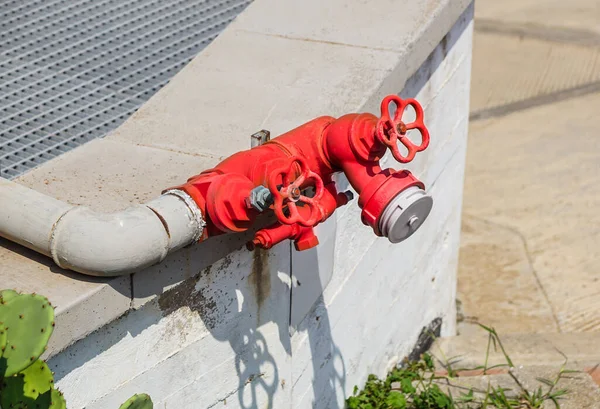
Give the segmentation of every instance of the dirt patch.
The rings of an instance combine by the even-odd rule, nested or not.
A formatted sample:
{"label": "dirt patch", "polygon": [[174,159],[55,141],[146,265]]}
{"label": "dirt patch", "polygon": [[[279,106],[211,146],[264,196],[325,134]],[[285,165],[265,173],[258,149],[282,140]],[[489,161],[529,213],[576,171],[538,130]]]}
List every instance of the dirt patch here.
{"label": "dirt patch", "polygon": [[202,287],[196,291],[196,285],[201,276],[205,276],[210,274],[211,266],[204,270],[197,276],[187,280],[175,287],[163,293],[158,300],[159,306],[164,316],[168,315],[182,307],[186,306],[199,314],[208,329],[212,329],[217,325],[218,319],[218,308],[215,294],[210,294],[210,289],[207,287]]}

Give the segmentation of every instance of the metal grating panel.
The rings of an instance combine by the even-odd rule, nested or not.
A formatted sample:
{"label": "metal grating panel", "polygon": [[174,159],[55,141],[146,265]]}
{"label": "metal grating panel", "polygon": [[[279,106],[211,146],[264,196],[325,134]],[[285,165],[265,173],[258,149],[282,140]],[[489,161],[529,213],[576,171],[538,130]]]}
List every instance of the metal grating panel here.
{"label": "metal grating panel", "polygon": [[249,4],[250,0],[0,0],[0,177],[13,178],[38,165],[94,138],[102,137],[118,126],[165,84],[192,58],[204,48]]}

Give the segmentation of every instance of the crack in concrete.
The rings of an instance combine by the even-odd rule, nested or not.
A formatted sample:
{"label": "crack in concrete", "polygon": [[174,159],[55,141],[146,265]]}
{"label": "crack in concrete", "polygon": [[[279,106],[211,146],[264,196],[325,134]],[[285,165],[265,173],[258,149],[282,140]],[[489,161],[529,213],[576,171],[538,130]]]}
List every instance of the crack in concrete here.
{"label": "crack in concrete", "polygon": [[216,156],[209,153],[189,152],[165,146],[150,144],[139,143],[134,141],[115,139],[105,139],[113,143],[125,144],[126,145],[137,146],[145,148],[174,153],[185,156],[205,158],[208,159],[222,160],[226,157],[222,156]]}
{"label": "crack in concrete", "polygon": [[287,35],[272,33],[256,31],[245,29],[237,29],[237,31],[277,38],[295,41],[329,45],[345,47],[375,51],[391,52],[396,54],[402,51],[391,48],[383,47],[377,47],[332,41],[311,38],[303,37],[298,37]]}
{"label": "crack in concrete", "polygon": [[557,332],[561,333],[563,332],[554,307],[550,300],[549,296],[544,287],[537,271],[534,266],[533,257],[531,254],[526,237],[518,230],[511,226],[500,224],[472,214],[465,212],[465,216],[473,219],[485,224],[506,230],[514,234],[521,240],[529,266],[538,286],[544,297],[548,305],[557,329]]}

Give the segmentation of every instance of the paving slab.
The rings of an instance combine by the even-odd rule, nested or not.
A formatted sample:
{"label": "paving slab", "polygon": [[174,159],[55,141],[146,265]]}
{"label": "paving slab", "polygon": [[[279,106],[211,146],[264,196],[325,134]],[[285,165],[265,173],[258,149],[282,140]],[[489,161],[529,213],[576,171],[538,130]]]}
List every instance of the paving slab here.
{"label": "paving slab", "polygon": [[[581,88],[600,81],[600,42],[598,48],[575,44],[547,41],[534,38],[476,32],[474,40],[471,97],[471,116],[476,116],[489,109],[545,96],[548,100],[535,103],[551,102],[557,99],[555,95],[576,88]],[[476,29],[481,22],[476,21],[475,25]]]}
{"label": "paving slab", "polygon": [[470,333],[471,321],[480,320],[487,325],[501,328],[503,332],[552,332],[557,330],[557,324],[554,318],[552,309],[536,276],[530,261],[522,236],[517,232],[503,226],[490,223],[466,214],[463,218],[461,237],[461,251],[459,260],[458,295],[462,301],[458,308],[460,316],[458,326],[459,334]]}
{"label": "paving slab", "polygon": [[[600,332],[578,333],[507,333],[499,332],[499,337],[507,353],[515,365],[523,365],[527,366],[540,365],[559,367],[565,363],[565,357],[570,368],[592,368],[600,363],[600,351],[597,347],[600,342]],[[468,334],[437,339],[431,349],[432,354],[443,359],[452,360],[456,359],[457,363],[453,365],[454,369],[465,368],[473,368],[483,365],[487,355],[488,367],[507,363],[500,348],[491,348],[488,354],[488,345],[489,333],[480,328],[473,328]]]}
{"label": "paving slab", "polygon": [[473,319],[494,326],[502,332],[594,331],[600,328],[600,284],[597,273],[600,269],[600,253],[597,244],[600,233],[600,219],[596,210],[600,201],[600,145],[597,135],[600,123],[596,114],[600,99],[600,2],[593,0],[561,1],[557,0],[479,0],[476,5],[471,97],[471,118],[465,187],[462,240],[458,279],[459,318],[464,318],[457,328],[461,334],[473,333]]}
{"label": "paving slab", "polygon": [[[534,394],[540,387],[543,395],[550,391],[551,387],[539,379],[545,379],[553,382],[557,379],[557,375],[560,368],[544,366],[532,366],[524,367],[520,366],[511,370],[512,376],[508,374],[502,374],[467,377],[461,377],[454,379],[437,381],[441,388],[456,398],[464,395],[473,390],[475,399],[484,400],[488,390],[502,388],[506,396],[510,398],[516,397],[524,390]],[[554,391],[567,390],[566,394],[557,400],[561,409],[595,409],[600,408],[600,390],[588,373],[577,373],[562,377],[551,390]],[[545,400],[541,409],[553,409],[557,407],[551,400]],[[478,408],[477,404],[472,404],[472,408]],[[496,406],[488,406],[488,408],[496,408]],[[523,404],[523,408],[530,407]]]}
{"label": "paving slab", "polygon": [[[600,102],[600,92],[513,113],[506,116],[471,122],[464,199],[464,215],[466,220],[473,218],[515,233],[521,237],[532,271],[553,311],[559,332],[600,330],[600,246],[600,182],[600,139],[598,133],[600,118],[597,113]],[[514,316],[507,316],[503,324],[499,324],[502,310],[493,305],[481,304],[481,291],[460,292],[459,297],[466,312],[477,316],[482,322],[495,321],[499,330],[511,329]],[[511,261],[505,247],[494,245],[498,241],[493,237],[483,235],[477,245],[487,246],[488,252],[483,257]],[[483,277],[495,277],[502,272],[497,263],[479,263],[479,271],[460,269],[459,280],[465,281],[465,275],[477,274]],[[517,296],[521,299],[540,293],[530,288]],[[487,295],[493,297],[497,290],[489,286]]]}
{"label": "paving slab", "polygon": [[561,28],[575,30],[580,32],[585,31],[600,34],[600,3],[596,0],[571,0],[567,1],[561,0],[478,0],[476,4],[476,19],[483,19],[500,21],[506,25],[509,24],[532,27],[546,26],[554,30]]}

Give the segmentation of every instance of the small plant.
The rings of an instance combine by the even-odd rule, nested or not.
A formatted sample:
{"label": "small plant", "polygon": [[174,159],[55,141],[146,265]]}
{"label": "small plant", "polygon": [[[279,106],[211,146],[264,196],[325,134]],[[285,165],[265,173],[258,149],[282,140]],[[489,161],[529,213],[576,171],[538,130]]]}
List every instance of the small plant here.
{"label": "small plant", "polygon": [[[533,391],[526,389],[513,371],[514,365],[495,329],[479,324],[481,328],[488,332],[488,342],[484,365],[473,368],[454,369],[457,359],[448,359],[442,354],[443,360],[440,360],[445,370],[443,374],[436,370],[432,355],[424,353],[418,361],[404,363],[390,372],[384,381],[373,374],[369,376],[364,389],[360,391],[355,387],[353,396],[349,397],[346,403],[348,409],[515,409],[541,409],[545,402],[552,402],[556,408],[560,409],[560,401],[569,392],[565,389],[557,389],[558,382],[567,374],[579,372],[566,369],[567,358],[553,379],[536,378],[542,385]],[[449,388],[447,393],[439,385],[453,387],[452,381],[460,376],[461,372],[478,370],[483,375],[498,367],[507,367],[507,372],[515,384],[514,390],[488,385],[486,390],[469,389],[467,393],[462,392],[459,396],[452,396]],[[504,357],[505,363],[493,366],[488,366],[489,357],[492,347],[501,351]],[[461,390],[457,387],[453,390]]]}
{"label": "small plant", "polygon": [[455,407],[451,396],[444,393],[434,381],[438,378],[433,375],[435,368],[432,356],[425,353],[419,361],[413,362],[405,362],[403,366],[393,369],[384,381],[371,374],[364,389],[359,393],[355,386],[354,395],[347,400],[347,408],[352,409],[403,409],[407,408],[424,409],[443,409]]}
{"label": "small plant", "polygon": [[[66,409],[66,403],[62,394],[54,385],[53,374],[45,362],[39,359],[45,350],[54,328],[54,309],[50,303],[45,297],[35,294],[20,294],[12,290],[1,290],[0,295],[0,406],[5,409]],[[120,409],[152,409],[153,405],[149,396],[144,394],[134,396],[121,405]]]}

